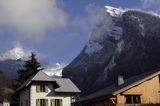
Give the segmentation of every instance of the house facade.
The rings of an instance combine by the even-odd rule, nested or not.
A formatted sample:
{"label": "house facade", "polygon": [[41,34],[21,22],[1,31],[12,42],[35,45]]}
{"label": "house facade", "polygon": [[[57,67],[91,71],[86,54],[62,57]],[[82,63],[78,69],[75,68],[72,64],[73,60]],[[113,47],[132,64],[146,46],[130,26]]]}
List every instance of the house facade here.
{"label": "house facade", "polygon": [[19,88],[18,88],[17,92],[19,92],[20,98],[20,106],[71,106],[71,103],[75,101],[75,97],[77,93],[80,93],[80,90],[73,84],[71,80],[67,79],[59,78],[51,78],[41,71],[35,75],[30,78]]}
{"label": "house facade", "polygon": [[154,71],[152,72],[151,72],[143,74],[124,80],[122,76],[118,77],[118,83],[110,86],[101,90],[81,99],[74,103],[75,106],[136,106],[143,104],[147,104],[152,103],[154,104],[159,103],[160,105],[160,71]]}

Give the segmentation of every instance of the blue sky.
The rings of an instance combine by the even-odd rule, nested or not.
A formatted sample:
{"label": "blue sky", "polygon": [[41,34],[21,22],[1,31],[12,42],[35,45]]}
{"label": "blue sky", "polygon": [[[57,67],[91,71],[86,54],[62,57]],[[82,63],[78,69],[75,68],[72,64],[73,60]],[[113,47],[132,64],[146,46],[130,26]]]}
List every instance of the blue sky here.
{"label": "blue sky", "polygon": [[80,52],[89,39],[90,34],[98,21],[96,17],[100,15],[100,11],[104,8],[105,5],[124,8],[133,8],[140,9],[148,11],[153,11],[159,13],[160,9],[160,0],[33,0],[6,0],[4,1],[0,1],[0,40],[1,38],[0,47],[0,53],[4,53],[4,52],[13,48],[19,45],[27,49],[33,49],[48,59],[49,63],[52,64],[59,62],[60,63],[68,63],[72,61]]}

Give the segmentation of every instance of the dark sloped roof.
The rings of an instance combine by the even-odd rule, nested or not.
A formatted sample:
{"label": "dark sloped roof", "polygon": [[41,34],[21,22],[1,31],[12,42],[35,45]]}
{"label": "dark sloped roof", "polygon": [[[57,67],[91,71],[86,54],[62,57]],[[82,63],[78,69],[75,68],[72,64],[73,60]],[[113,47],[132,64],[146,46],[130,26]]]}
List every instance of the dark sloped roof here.
{"label": "dark sloped roof", "polygon": [[70,79],[62,78],[54,78],[59,86],[61,87],[58,88],[54,90],[57,92],[80,92],[80,91],[76,86]]}
{"label": "dark sloped roof", "polygon": [[94,99],[96,98],[105,96],[110,95],[115,95],[124,91],[130,88],[143,82],[156,76],[160,74],[160,71],[153,71],[151,72],[150,72],[138,75],[125,80],[125,83],[119,86],[116,84],[114,84],[101,90],[94,93],[78,100],[77,102],[85,101],[87,100]]}
{"label": "dark sloped roof", "polygon": [[42,81],[47,82],[56,82],[59,86],[59,88],[55,89],[55,92],[68,92],[75,93],[73,92],[77,93],[80,92],[80,91],[70,79],[65,79],[67,78],[63,79],[65,78],[52,78],[48,76],[48,75],[41,71],[38,72],[38,73],[32,76],[18,88],[16,91],[18,91],[25,87],[26,87],[33,81],[40,81],[44,82]]}

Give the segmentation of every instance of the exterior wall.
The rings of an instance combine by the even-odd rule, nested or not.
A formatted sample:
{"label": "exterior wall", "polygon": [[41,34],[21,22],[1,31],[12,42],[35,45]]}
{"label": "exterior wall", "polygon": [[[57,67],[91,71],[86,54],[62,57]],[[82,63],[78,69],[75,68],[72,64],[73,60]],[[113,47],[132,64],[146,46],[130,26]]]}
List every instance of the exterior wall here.
{"label": "exterior wall", "polygon": [[71,106],[71,95],[63,94],[57,94],[54,92],[53,85],[52,83],[48,83],[48,93],[42,92],[40,92],[36,93],[36,84],[32,84],[30,92],[31,94],[31,102],[30,100],[31,104],[30,102],[31,105],[29,106],[36,106],[36,99],[48,99],[48,106],[50,106],[51,102],[51,99],[62,99],[63,103],[63,106]]}
{"label": "exterior wall", "polygon": [[[78,103],[73,106],[116,106],[116,103],[115,105],[111,99],[111,97],[106,97],[104,98],[99,98],[94,100],[88,101],[83,102],[85,103],[81,102],[83,103]],[[114,102],[116,102],[115,100]]]}
{"label": "exterior wall", "polygon": [[3,102],[3,106],[10,106],[10,103],[8,102]]}
{"label": "exterior wall", "polygon": [[27,89],[20,92],[20,106],[23,104],[23,106],[26,106],[26,102],[27,100],[29,105],[30,95],[30,89]]}
{"label": "exterior wall", "polygon": [[125,97],[123,96],[128,95],[141,95],[141,103],[160,103],[160,86],[159,77],[157,76],[140,84],[129,89],[122,93],[117,95],[117,102],[118,104],[116,105],[120,106],[125,104]]}

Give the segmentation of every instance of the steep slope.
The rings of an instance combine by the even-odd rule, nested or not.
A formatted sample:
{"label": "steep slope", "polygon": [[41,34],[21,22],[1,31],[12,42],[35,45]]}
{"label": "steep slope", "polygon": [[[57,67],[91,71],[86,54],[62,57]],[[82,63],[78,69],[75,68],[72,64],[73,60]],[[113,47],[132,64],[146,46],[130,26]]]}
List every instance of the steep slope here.
{"label": "steep slope", "polygon": [[[88,94],[89,92],[94,90],[95,88],[97,89],[100,87],[91,87],[99,77],[101,77],[100,74],[104,72],[103,71],[107,64],[109,64],[110,60],[112,59],[112,55],[114,54],[117,44],[117,43],[120,39],[122,35],[122,18],[121,16],[123,12],[123,10],[114,8],[107,6],[106,7],[106,14],[104,14],[103,18],[104,19],[100,21],[96,28],[91,35],[91,36],[88,43],[81,52],[80,55],[75,58],[63,71],[63,77],[68,77],[77,84],[77,85],[83,92],[83,94]],[[90,89],[85,89],[88,88]]]}
{"label": "steep slope", "polygon": [[159,62],[160,64],[160,50],[158,49],[160,46],[160,31],[158,30],[160,27],[160,17],[152,15],[148,13],[137,11],[131,10],[124,12],[123,10],[114,8],[112,7],[106,6],[106,14],[103,21],[99,24],[92,34],[88,44],[84,48],[81,52],[63,71],[63,77],[68,77],[83,91],[82,95],[86,95],[100,89],[113,83],[116,81],[116,76],[120,74],[124,75],[125,78],[156,69],[160,67]]}

